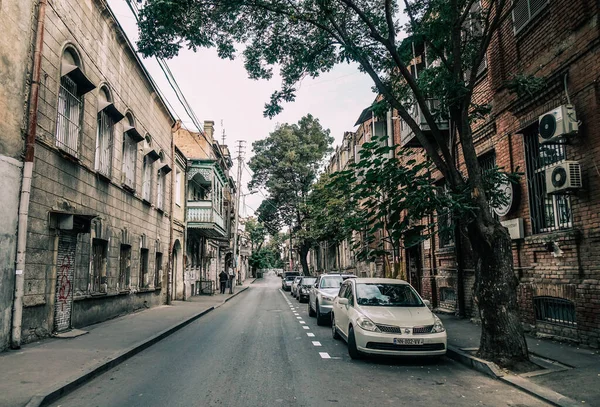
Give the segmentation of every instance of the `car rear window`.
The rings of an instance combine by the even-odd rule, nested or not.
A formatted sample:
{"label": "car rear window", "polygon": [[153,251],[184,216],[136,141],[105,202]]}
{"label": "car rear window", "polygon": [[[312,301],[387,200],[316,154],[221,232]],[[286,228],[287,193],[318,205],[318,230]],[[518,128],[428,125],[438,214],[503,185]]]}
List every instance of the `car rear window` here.
{"label": "car rear window", "polygon": [[325,277],[321,279],[320,288],[339,288],[342,282],[343,282],[343,278],[340,276],[333,276],[329,277]]}

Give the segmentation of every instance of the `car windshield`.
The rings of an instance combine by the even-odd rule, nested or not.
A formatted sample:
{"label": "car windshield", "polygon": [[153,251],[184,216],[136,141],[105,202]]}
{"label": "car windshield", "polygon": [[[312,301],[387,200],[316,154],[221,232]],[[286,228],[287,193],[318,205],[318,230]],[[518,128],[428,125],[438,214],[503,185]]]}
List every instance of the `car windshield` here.
{"label": "car windshield", "polygon": [[289,276],[285,278],[287,282],[288,281],[294,281],[296,277],[294,276]]}
{"label": "car windshield", "polygon": [[303,286],[312,285],[316,282],[316,278],[303,278],[301,282],[301,283]]}
{"label": "car windshield", "polygon": [[357,301],[358,305],[371,306],[383,306],[406,307],[419,307],[424,305],[420,298],[408,284],[392,284],[370,283],[360,283],[356,285]]}
{"label": "car windshield", "polygon": [[343,282],[343,278],[340,276],[333,276],[329,277],[325,277],[321,279],[320,288],[339,288],[342,282]]}

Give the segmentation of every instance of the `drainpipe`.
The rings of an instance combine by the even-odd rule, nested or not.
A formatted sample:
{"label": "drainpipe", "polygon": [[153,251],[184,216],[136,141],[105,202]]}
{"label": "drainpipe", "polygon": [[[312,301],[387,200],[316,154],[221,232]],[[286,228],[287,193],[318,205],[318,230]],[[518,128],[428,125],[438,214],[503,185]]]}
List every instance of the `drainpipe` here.
{"label": "drainpipe", "polygon": [[[174,201],[173,197],[174,193],[173,188],[175,186],[176,162],[175,155],[174,132],[178,130],[180,122],[176,122],[172,127],[171,140],[171,151],[172,163],[171,180],[170,209],[170,220],[169,243],[169,255],[167,275],[167,294],[166,304],[171,305],[172,301],[172,297],[176,292],[176,287],[171,287],[175,280],[174,275],[177,271],[173,269],[174,260],[173,257],[173,238],[174,216]],[[185,278],[184,280],[184,295],[185,293]]]}
{"label": "drainpipe", "polygon": [[45,15],[47,0],[39,0],[37,24],[31,83],[31,91],[29,97],[28,123],[22,185],[20,199],[17,240],[17,252],[15,274],[14,298],[12,316],[11,347],[18,350],[21,345],[22,319],[24,288],[24,275],[27,235],[28,213],[30,198],[37,124],[37,116],[41,70]]}

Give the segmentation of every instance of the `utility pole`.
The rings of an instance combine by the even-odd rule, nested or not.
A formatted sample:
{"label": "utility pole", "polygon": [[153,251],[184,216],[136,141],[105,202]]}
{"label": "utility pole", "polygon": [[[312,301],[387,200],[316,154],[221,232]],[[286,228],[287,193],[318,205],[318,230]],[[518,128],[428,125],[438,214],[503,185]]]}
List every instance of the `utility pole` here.
{"label": "utility pole", "polygon": [[[237,178],[236,185],[237,189],[235,201],[235,223],[233,249],[233,254],[232,258],[233,262],[234,273],[238,273],[237,274],[238,281],[240,278],[237,250],[238,252],[238,234],[239,212],[239,206],[241,194],[241,182],[243,159],[243,154],[245,146],[246,141],[242,140],[238,140],[237,143],[238,152],[237,159],[238,163],[237,174]],[[234,281],[230,284],[233,286]],[[241,284],[241,281],[238,282]]]}

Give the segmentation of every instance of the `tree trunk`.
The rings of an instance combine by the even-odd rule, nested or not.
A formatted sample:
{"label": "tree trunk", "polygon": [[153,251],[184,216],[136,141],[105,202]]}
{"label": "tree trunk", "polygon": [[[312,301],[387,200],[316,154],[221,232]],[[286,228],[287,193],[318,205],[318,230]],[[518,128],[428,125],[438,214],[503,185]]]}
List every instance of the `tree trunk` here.
{"label": "tree trunk", "polygon": [[309,252],[310,248],[308,245],[305,244],[301,245],[298,251],[303,271],[304,276],[311,276],[310,271],[308,265],[307,256]]}
{"label": "tree trunk", "polygon": [[523,329],[520,321],[516,291],[518,280],[514,273],[510,235],[498,221],[494,220],[488,225],[480,218],[468,224],[469,239],[475,254],[476,279],[475,286],[475,294],[478,304],[482,327],[478,356],[509,368],[520,362],[528,361],[528,352]]}

